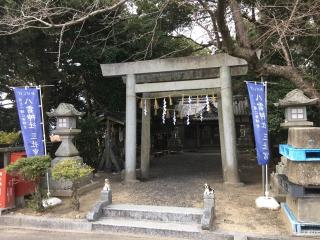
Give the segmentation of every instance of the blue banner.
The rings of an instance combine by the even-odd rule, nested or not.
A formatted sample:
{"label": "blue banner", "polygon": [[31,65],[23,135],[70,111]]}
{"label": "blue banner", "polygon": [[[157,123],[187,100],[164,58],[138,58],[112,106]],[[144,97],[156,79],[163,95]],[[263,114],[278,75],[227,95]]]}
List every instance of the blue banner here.
{"label": "blue banner", "polygon": [[267,119],[266,98],[266,91],[264,83],[247,82],[247,86],[249,94],[251,110],[252,112],[252,119],[254,131],[255,141],[256,145],[257,159],[259,165],[264,165],[268,164],[269,160],[269,152],[268,129]]}
{"label": "blue banner", "polygon": [[44,150],[43,133],[41,123],[41,107],[39,101],[39,90],[33,87],[31,88],[16,88],[14,89],[17,107],[24,144],[25,149],[28,157],[33,156],[40,155],[44,155]]}

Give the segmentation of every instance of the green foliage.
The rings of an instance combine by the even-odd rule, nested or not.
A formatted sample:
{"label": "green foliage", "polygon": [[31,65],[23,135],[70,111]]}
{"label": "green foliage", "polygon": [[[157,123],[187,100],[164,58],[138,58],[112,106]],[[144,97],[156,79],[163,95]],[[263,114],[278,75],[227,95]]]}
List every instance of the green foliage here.
{"label": "green foliage", "polygon": [[14,163],[7,166],[6,169],[7,172],[13,175],[18,175],[27,181],[33,181],[38,182],[41,176],[45,174],[51,163],[51,158],[48,156],[34,156],[32,157],[22,158],[18,160]]}
{"label": "green foliage", "polygon": [[103,142],[102,136],[104,131],[104,125],[99,122],[96,117],[90,115],[85,118],[80,120],[78,126],[81,130],[81,132],[76,138],[76,145],[79,150],[80,154],[84,160],[84,162],[93,167],[98,167],[99,154],[102,148]]}
{"label": "green foliage", "polygon": [[18,141],[18,140],[20,136],[20,132],[8,132],[0,131],[0,144],[13,144]]}
{"label": "green foliage", "polygon": [[93,170],[94,169],[78,160],[70,159],[66,159],[68,160],[63,160],[59,162],[53,167],[52,171],[52,175],[55,180],[65,180],[70,181],[73,183],[77,182],[79,180],[83,177],[89,175]]}
{"label": "green foliage", "polygon": [[89,175],[93,170],[93,168],[83,163],[79,160],[69,159],[58,162],[53,168],[52,171],[52,175],[55,180],[70,181],[72,182],[72,191],[71,202],[73,210],[78,211],[80,208],[80,203],[78,193],[79,184],[78,184],[80,179],[84,177]]}
{"label": "green foliage", "polygon": [[49,156],[34,156],[32,157],[22,158],[18,160],[14,163],[6,167],[6,170],[9,174],[18,176],[22,178],[27,181],[32,181],[36,183],[35,192],[32,196],[31,200],[29,202],[28,206],[35,211],[39,212],[44,210],[42,203],[42,195],[40,189],[39,183],[40,181],[40,177],[44,175],[49,167],[50,167],[51,159]]}

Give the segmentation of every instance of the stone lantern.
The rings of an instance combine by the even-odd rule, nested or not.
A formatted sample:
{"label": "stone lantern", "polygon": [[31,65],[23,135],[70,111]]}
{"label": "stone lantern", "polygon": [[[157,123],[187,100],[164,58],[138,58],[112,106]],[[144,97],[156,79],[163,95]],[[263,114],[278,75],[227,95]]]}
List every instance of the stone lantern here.
{"label": "stone lantern", "polygon": [[72,104],[60,103],[58,107],[51,112],[46,113],[50,117],[56,117],[57,123],[56,128],[53,133],[59,135],[62,141],[59,147],[55,153],[56,158],[54,158],[52,162],[52,166],[58,162],[65,159],[78,159],[83,160],[79,155],[79,153],[72,141],[76,135],[78,135],[81,131],[80,129],[76,129],[76,122],[77,118],[84,115],[84,113],[77,111]]}
{"label": "stone lantern", "polygon": [[308,105],[312,105],[316,104],[318,100],[317,98],[313,99],[311,99],[304,95],[302,91],[298,89],[295,89],[286,94],[285,98],[279,100],[279,102],[274,104],[275,106],[279,106],[280,107],[285,108],[285,119],[284,123],[281,123],[280,126],[284,128],[299,127],[308,127],[313,126],[313,122],[307,121],[307,113],[306,106]]}

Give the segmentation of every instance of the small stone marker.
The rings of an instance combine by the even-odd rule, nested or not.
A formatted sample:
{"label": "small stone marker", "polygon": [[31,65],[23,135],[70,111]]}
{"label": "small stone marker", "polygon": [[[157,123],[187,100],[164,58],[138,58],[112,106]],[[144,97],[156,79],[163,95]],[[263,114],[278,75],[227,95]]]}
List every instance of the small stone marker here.
{"label": "small stone marker", "polygon": [[112,203],[112,191],[110,185],[110,183],[108,179],[105,179],[105,184],[102,191],[101,192],[101,201],[105,201],[108,202],[108,205]]}
{"label": "small stone marker", "polygon": [[215,205],[215,201],[214,190],[210,188],[210,186],[206,184],[205,185],[205,190],[203,195],[204,201],[204,210],[203,215],[201,219],[201,228],[204,230],[211,230],[213,226],[214,211]]}
{"label": "small stone marker", "polygon": [[103,208],[111,204],[112,202],[112,191],[110,185],[110,183],[108,179],[105,179],[105,184],[100,194],[100,199],[87,214],[86,219],[89,221],[95,221],[99,219],[103,214]]}

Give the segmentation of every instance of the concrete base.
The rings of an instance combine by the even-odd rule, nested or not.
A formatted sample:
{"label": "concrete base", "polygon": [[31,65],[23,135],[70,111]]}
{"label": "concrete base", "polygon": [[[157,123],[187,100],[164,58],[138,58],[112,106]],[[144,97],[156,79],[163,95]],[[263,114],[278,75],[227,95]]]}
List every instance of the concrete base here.
{"label": "concrete base", "polygon": [[293,128],[289,128],[288,133],[288,145],[290,145],[293,147],[298,148],[319,149],[320,147],[320,128],[318,127],[303,127],[301,128],[295,127]]}
{"label": "concrete base", "polygon": [[[58,181],[54,180],[51,174],[51,169],[49,169],[49,183],[50,191],[52,196],[71,196],[72,190],[71,192],[72,182],[70,181],[61,181],[63,180]],[[99,184],[99,182],[93,182],[93,174],[89,174],[89,175],[82,178],[79,183],[80,188],[79,189],[79,194],[89,191],[96,188]],[[47,189],[47,179],[45,176],[41,181],[41,188],[43,189]]]}
{"label": "concrete base", "polygon": [[312,222],[319,223],[320,225],[320,196],[318,197],[317,197],[295,198],[289,195],[288,195],[286,201],[290,209],[298,220],[304,222]]}
{"label": "concrete base", "polygon": [[304,161],[292,161],[288,160],[287,162],[288,174],[287,172],[288,180],[291,182],[300,185],[304,186],[313,185],[320,186],[320,161],[314,161],[310,162]]}
{"label": "concrete base", "polygon": [[[78,191],[78,194],[81,195],[94,189],[95,189],[101,185],[102,184],[97,181],[95,182],[90,182],[81,186]],[[50,189],[52,196],[67,197],[71,197],[72,193],[73,192],[69,189]]]}
{"label": "concrete base", "polygon": [[311,127],[313,126],[313,122],[307,121],[300,121],[302,122],[296,121],[298,122],[290,122],[280,123],[280,127],[284,128],[299,127]]}

